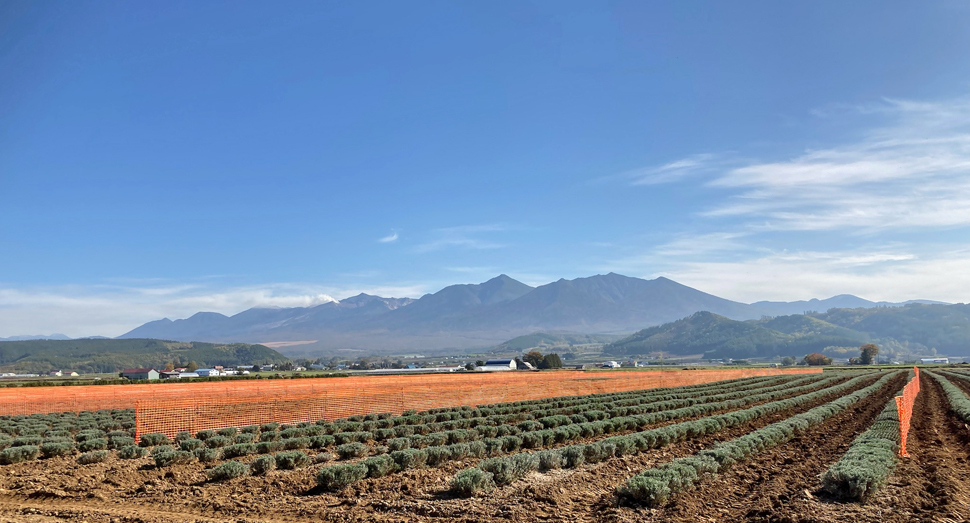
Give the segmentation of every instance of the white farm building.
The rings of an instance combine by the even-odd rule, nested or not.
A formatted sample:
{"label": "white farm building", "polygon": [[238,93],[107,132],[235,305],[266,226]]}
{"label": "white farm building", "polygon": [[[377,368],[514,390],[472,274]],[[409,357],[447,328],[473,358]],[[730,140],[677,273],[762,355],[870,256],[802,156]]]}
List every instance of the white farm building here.
{"label": "white farm building", "polygon": [[477,370],[485,372],[512,371],[518,369],[515,360],[509,359],[497,359],[495,360],[490,360],[486,361],[484,366],[478,368]]}

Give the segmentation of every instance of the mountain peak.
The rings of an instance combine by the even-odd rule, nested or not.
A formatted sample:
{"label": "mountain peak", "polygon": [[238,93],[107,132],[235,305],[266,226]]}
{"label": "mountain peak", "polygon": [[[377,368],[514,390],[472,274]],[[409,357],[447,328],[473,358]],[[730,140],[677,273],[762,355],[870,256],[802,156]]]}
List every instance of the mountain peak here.
{"label": "mountain peak", "polygon": [[368,306],[373,306],[377,304],[390,310],[405,306],[413,302],[411,298],[384,298],[379,296],[363,293],[358,294],[358,295],[346,298],[336,303],[341,307],[346,308],[356,308]]}
{"label": "mountain peak", "polygon": [[502,274],[477,286],[477,295],[482,304],[488,304],[511,300],[519,297],[534,289],[534,288],[504,274]]}
{"label": "mountain peak", "polygon": [[489,286],[502,285],[526,285],[521,282],[512,278],[505,274],[501,274],[477,285],[481,287]]}
{"label": "mountain peak", "polygon": [[214,320],[227,319],[228,317],[220,313],[214,312],[198,312],[189,318],[191,320]]}
{"label": "mountain peak", "polygon": [[376,296],[361,292],[357,295],[345,298],[339,301],[341,303],[355,303],[363,301],[369,301],[375,299],[381,299],[377,296]]}

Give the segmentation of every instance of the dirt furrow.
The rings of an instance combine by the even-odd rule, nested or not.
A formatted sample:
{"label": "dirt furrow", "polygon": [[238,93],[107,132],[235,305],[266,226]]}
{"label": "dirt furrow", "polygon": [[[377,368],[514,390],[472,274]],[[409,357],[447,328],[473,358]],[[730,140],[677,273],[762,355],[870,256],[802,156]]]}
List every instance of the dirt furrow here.
{"label": "dirt furrow", "polygon": [[898,518],[885,521],[970,521],[970,471],[967,466],[970,461],[970,429],[949,412],[949,405],[941,388],[935,380],[924,377],[921,384],[922,389],[914,409],[912,426],[908,446],[910,458],[903,461],[896,471],[891,483],[874,503],[891,509]]}
{"label": "dirt furrow", "polygon": [[[637,455],[579,468],[532,475],[517,483],[471,499],[456,499],[447,493],[449,479],[460,469],[475,464],[477,460],[447,463],[444,467],[421,469],[356,484],[340,493],[320,493],[312,490],[316,467],[295,471],[275,471],[264,477],[245,477],[222,484],[206,483],[204,471],[197,463],[162,469],[116,460],[74,469],[72,458],[9,466],[0,482],[0,509],[0,521],[22,521],[41,523],[69,521],[136,523],[236,521],[241,522],[265,521],[275,523],[305,521],[363,522],[368,521],[476,521],[626,521],[650,519],[650,512],[615,505],[614,487],[639,470],[702,450],[720,441],[728,440],[836,398],[833,394],[810,405],[766,417],[738,427]],[[782,466],[799,466],[800,453],[812,451],[791,447],[792,460]],[[876,377],[859,386],[870,384]]]}
{"label": "dirt furrow", "polygon": [[905,382],[905,376],[900,376],[877,393],[843,413],[775,448],[762,453],[692,490],[675,497],[667,506],[651,510],[634,507],[618,507],[615,514],[603,516],[602,521],[628,521],[632,520],[666,522],[730,521],[784,522],[816,521],[812,510],[789,509],[801,501],[817,501],[820,493],[818,476],[845,453],[854,438],[865,431],[890,398]]}
{"label": "dirt furrow", "polygon": [[[832,400],[839,395],[830,395],[822,399],[800,408],[772,415],[711,435],[693,439],[637,455],[570,470],[560,470],[542,474],[534,474],[512,485],[494,490],[483,497],[469,500],[451,499],[445,491],[450,474],[437,480],[436,490],[420,490],[411,498],[394,496],[386,500],[371,502],[370,506],[379,512],[389,516],[417,513],[430,517],[459,521],[522,521],[526,522],[568,519],[578,521],[599,521],[604,513],[613,511],[611,506],[603,506],[602,500],[612,498],[615,486],[634,473],[659,463],[695,453],[718,442],[736,437]],[[381,492],[394,491],[396,486],[376,483]],[[857,388],[871,384],[877,377],[873,377]]]}
{"label": "dirt furrow", "polygon": [[173,510],[164,505],[108,504],[101,501],[79,500],[45,499],[28,500],[0,497],[0,522],[35,522],[74,521],[120,523],[219,523],[230,521],[241,523],[293,523],[291,519],[269,519],[262,516],[255,519],[236,517],[229,519],[225,516],[196,513],[191,511]]}

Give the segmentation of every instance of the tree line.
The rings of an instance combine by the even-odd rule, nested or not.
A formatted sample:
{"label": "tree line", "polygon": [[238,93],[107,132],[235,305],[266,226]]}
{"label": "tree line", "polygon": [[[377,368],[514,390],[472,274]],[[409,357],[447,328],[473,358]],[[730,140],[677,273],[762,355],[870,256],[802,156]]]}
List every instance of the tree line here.
{"label": "tree line", "polygon": [[[870,343],[860,345],[860,357],[849,358],[849,364],[854,365],[870,365],[876,362],[876,357],[879,353],[879,349],[877,345]],[[828,357],[820,353],[816,352],[806,355],[803,359],[803,364],[814,366],[831,365],[833,361],[832,357]],[[782,363],[786,365],[790,365],[794,364],[794,358],[787,357],[783,359]]]}

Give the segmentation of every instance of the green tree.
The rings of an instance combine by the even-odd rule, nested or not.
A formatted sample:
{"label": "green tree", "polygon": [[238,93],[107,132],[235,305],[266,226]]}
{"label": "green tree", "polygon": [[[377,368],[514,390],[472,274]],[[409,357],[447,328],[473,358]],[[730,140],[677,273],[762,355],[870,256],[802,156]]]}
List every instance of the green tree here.
{"label": "green tree", "polygon": [[485,361],[483,360],[476,360],[475,365],[475,366],[480,367],[484,366],[485,365]]}
{"label": "green tree", "polygon": [[878,346],[874,344],[868,343],[870,344],[865,344],[860,347],[861,355],[861,363],[865,365],[870,365],[874,363],[879,351]]}
{"label": "green tree", "polygon": [[808,365],[819,366],[826,365],[830,365],[832,362],[832,358],[827,357],[820,353],[812,353],[807,355],[803,359],[804,363]]}
{"label": "green tree", "polygon": [[469,363],[465,365],[466,370],[472,371],[475,370],[476,366],[474,363]]}
{"label": "green tree", "polygon": [[534,366],[538,369],[543,360],[543,355],[538,351],[530,351],[522,357],[522,360]]}
{"label": "green tree", "polygon": [[189,372],[195,372],[199,368],[198,364],[194,361],[190,361],[186,367],[186,371]]}
{"label": "green tree", "polygon": [[794,366],[796,363],[796,359],[791,356],[787,356],[782,358],[781,363],[784,366]]}
{"label": "green tree", "polygon": [[554,369],[562,367],[562,361],[559,355],[554,353],[551,353],[544,356],[542,360],[538,366],[541,369]]}

